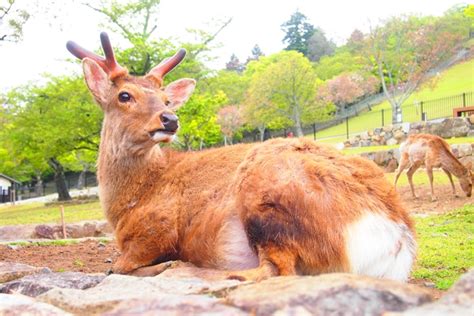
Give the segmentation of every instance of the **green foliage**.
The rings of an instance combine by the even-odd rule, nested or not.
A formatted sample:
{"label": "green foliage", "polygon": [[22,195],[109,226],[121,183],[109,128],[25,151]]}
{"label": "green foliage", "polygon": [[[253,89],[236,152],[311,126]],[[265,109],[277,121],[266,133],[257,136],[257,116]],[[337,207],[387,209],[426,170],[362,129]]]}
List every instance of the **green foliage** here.
{"label": "green foliage", "polygon": [[0,2],[0,43],[3,41],[17,41],[21,39],[23,34],[23,27],[30,17],[30,13],[26,10],[18,7],[18,0],[8,0]]}
{"label": "green foliage", "polygon": [[217,94],[220,91],[224,92],[227,97],[229,104],[237,105],[243,103],[245,96],[245,94],[249,84],[249,77],[235,71],[221,70],[215,76],[204,78],[200,81],[198,86],[199,90],[198,92],[201,93]]}
{"label": "green foliage", "polygon": [[319,78],[323,80],[327,80],[332,78],[343,73],[347,73],[363,71],[367,68],[367,60],[362,56],[354,54],[347,50],[343,49],[338,49],[334,55],[330,56],[323,56],[320,60],[315,66],[315,71]]}
{"label": "green foliage", "polygon": [[[329,110],[326,104],[319,102],[315,95],[319,83],[309,60],[300,53],[293,51],[285,51],[266,57],[261,57],[258,62],[250,62],[247,73],[251,76],[250,87],[248,93],[248,98],[244,110],[246,119],[248,123],[255,126],[263,123],[270,124],[280,123],[284,126],[295,125],[297,135],[302,136],[301,127],[303,123],[313,122],[327,117]],[[251,114],[256,113],[271,120],[264,122]]]}
{"label": "green foliage", "polygon": [[208,94],[201,94],[195,95],[182,107],[178,111],[179,118],[181,127],[178,133],[179,139],[187,149],[202,149],[200,148],[211,146],[221,141],[221,133],[219,124],[217,122],[217,110],[228,102],[226,95],[222,92],[219,92],[214,95]]}
{"label": "green foliage", "polygon": [[20,87],[9,92],[7,96],[6,121],[8,122],[0,133],[0,156],[5,148],[10,152],[9,159],[0,165],[0,172],[7,171],[11,175],[24,179],[27,175],[31,176],[43,173],[48,169],[47,164],[49,159],[67,160],[71,163],[75,163],[72,155],[81,153],[89,162],[95,159],[95,155],[98,149],[99,137],[102,114],[94,103],[81,78],[57,77],[52,77],[45,86],[36,86]]}
{"label": "green foliage", "polygon": [[285,32],[285,36],[282,41],[287,45],[285,50],[294,50],[299,52],[307,56],[308,54],[308,44],[311,37],[315,31],[314,26],[307,22],[307,17],[303,14],[297,11],[291,15],[290,20],[281,25],[282,32]]}
{"label": "green foliage", "polygon": [[442,290],[447,289],[463,274],[474,266],[474,204],[468,204],[461,209],[442,215],[434,215],[422,218],[416,218],[416,226],[419,246],[417,261],[413,274],[414,278],[426,279],[434,282],[437,288]]}

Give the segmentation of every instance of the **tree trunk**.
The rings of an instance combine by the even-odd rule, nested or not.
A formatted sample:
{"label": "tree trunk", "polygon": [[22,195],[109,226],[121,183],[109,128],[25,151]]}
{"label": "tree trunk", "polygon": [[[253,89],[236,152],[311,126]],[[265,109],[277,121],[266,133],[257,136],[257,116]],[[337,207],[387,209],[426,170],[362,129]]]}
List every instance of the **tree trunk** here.
{"label": "tree trunk", "polygon": [[264,126],[262,127],[258,127],[258,128],[260,135],[260,141],[262,142],[264,141],[265,133],[266,128]]}
{"label": "tree trunk", "polygon": [[85,180],[87,175],[88,167],[89,166],[84,165],[83,168],[83,169],[80,174],[78,180],[76,187],[79,190],[84,188],[85,186]]}
{"label": "tree trunk", "polygon": [[71,200],[71,196],[69,194],[66,184],[63,166],[60,163],[56,158],[51,158],[48,160],[48,164],[53,168],[54,172],[54,179],[55,181],[58,194],[58,201],[64,201]]}
{"label": "tree trunk", "polygon": [[37,174],[36,177],[37,181],[35,185],[35,194],[38,196],[42,196],[44,195],[44,191],[43,182],[40,174]]}
{"label": "tree trunk", "polygon": [[402,113],[401,104],[394,102],[395,103],[391,103],[392,107],[392,124],[398,124],[402,123]]}

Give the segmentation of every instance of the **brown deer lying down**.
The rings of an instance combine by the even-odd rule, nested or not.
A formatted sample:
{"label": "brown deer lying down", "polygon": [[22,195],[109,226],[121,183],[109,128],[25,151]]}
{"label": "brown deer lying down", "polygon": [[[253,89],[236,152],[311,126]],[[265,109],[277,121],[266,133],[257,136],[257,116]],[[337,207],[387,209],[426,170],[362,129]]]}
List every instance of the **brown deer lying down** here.
{"label": "brown deer lying down", "polygon": [[414,226],[401,203],[394,187],[385,180],[382,171],[373,163],[361,158],[343,156],[337,151],[305,139],[277,139],[258,144],[238,145],[196,152],[178,152],[168,149],[160,149],[159,142],[171,142],[178,129],[178,119],[173,112],[188,99],[194,88],[195,80],[182,79],[163,86],[163,76],[174,68],[184,57],[183,49],[153,69],[144,77],[134,77],[116,63],[107,35],[102,32],[101,37],[106,59],[89,52],[69,41],[68,48],[74,55],[83,60],[83,68],[87,85],[105,114],[102,131],[98,168],[101,202],[107,218],[114,229],[121,256],[112,268],[115,273],[139,275],[153,275],[162,271],[163,262],[173,260],[189,262],[198,267],[219,270],[223,277],[258,280],[277,275],[314,274],[329,272],[347,272],[400,280],[407,280],[415,255]]}
{"label": "brown deer lying down", "polygon": [[411,189],[413,197],[417,198],[414,189],[412,178],[417,169],[424,164],[429,178],[431,189],[431,194],[432,200],[435,200],[433,185],[433,168],[441,168],[447,175],[451,183],[453,193],[456,197],[456,191],[451,174],[455,175],[459,180],[462,189],[469,198],[472,193],[472,186],[474,179],[471,169],[471,162],[465,166],[455,157],[451,151],[449,144],[443,139],[435,135],[425,134],[415,134],[408,137],[406,141],[401,144],[400,149],[401,158],[395,179],[395,186],[402,171],[408,167],[407,175]]}

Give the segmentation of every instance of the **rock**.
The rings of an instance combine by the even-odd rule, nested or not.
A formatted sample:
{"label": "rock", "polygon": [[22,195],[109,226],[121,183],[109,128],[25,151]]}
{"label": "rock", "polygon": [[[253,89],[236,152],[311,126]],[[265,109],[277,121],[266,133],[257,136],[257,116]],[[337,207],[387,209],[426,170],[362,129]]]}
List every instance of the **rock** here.
{"label": "rock", "polygon": [[0,227],[0,241],[11,241],[27,239],[32,238],[33,234],[34,236],[35,225],[15,225],[11,226],[4,226]]}
{"label": "rock", "polygon": [[387,140],[386,143],[386,144],[390,146],[398,144],[398,142],[395,138],[391,138]]}
{"label": "rock", "polygon": [[386,133],[388,133],[392,131],[393,127],[392,125],[389,125],[382,127],[382,130]]}
{"label": "rock", "polygon": [[471,125],[474,125],[474,114],[471,114],[468,118],[469,121]]}
{"label": "rock", "polygon": [[474,137],[474,129],[472,129],[465,135],[468,137]]}
{"label": "rock", "polygon": [[0,262],[0,283],[9,282],[9,281],[21,278],[27,275],[38,273],[47,273],[52,272],[48,268],[40,267],[35,267],[24,264],[11,262]]}
{"label": "rock", "polygon": [[381,315],[387,311],[402,311],[434,300],[429,291],[416,286],[388,280],[382,280],[347,274],[336,273],[310,277],[278,277],[269,279],[256,284],[244,285],[229,293],[226,299],[228,303],[255,315],[269,315],[279,310],[292,311],[286,315],[299,315],[300,310],[303,314],[322,315]]}
{"label": "rock", "polygon": [[471,156],[473,152],[473,150],[471,144],[467,144],[468,143],[464,144],[459,144],[458,147],[458,157],[462,157]]}
{"label": "rock", "polygon": [[437,316],[453,315],[460,316],[472,316],[474,313],[474,269],[471,269],[468,273],[464,274],[458,282],[444,295],[438,300],[432,303],[423,305],[415,308],[409,309],[402,313],[388,313],[387,315],[393,316],[397,315],[412,316],[424,315]]}
{"label": "rock", "polygon": [[384,169],[385,172],[394,172],[398,167],[398,163],[396,159],[394,158],[393,158],[389,160]]}
{"label": "rock", "polygon": [[38,300],[57,306],[72,313],[85,314],[101,313],[110,310],[122,301],[155,299],[161,295],[167,294],[178,295],[184,295],[199,294],[205,292],[215,292],[224,291],[234,287],[241,282],[234,280],[208,281],[197,278],[190,278],[185,273],[181,279],[179,273],[175,273],[172,278],[160,275],[153,277],[138,277],[122,275],[111,275],[106,277],[101,283],[94,287],[84,290],[60,288],[54,288],[45,293],[38,296]]}
{"label": "rock", "polygon": [[405,139],[406,138],[406,134],[402,131],[400,130],[398,130],[394,132],[393,136],[397,141],[399,143]]}
{"label": "rock", "polygon": [[158,294],[154,299],[140,300],[137,299],[121,302],[112,310],[102,315],[106,316],[137,315],[143,315],[147,316],[160,315],[226,315],[233,316],[248,315],[248,313],[233,307],[225,305],[223,301],[214,297],[193,295],[188,295],[184,296],[164,294]]}
{"label": "rock", "polygon": [[84,289],[90,288],[97,285],[99,283],[105,278],[105,275],[98,275],[100,274],[93,275],[77,272],[65,272],[63,273],[44,273],[31,275],[0,285],[0,293],[18,293],[29,296],[34,297],[46,292],[53,288],[61,288]]}
{"label": "rock", "polygon": [[40,238],[51,239],[55,239],[56,237],[56,232],[54,228],[48,225],[45,225],[41,224],[43,225],[38,225],[36,226],[34,231],[35,233],[35,237]]}
{"label": "rock", "polygon": [[360,134],[361,141],[362,140],[367,140],[371,137],[368,136],[370,136],[368,132],[366,131]]}
{"label": "rock", "polygon": [[35,300],[29,297],[21,295],[4,294],[0,294],[0,315],[7,315],[11,316],[18,315],[33,315],[37,316],[72,315],[54,306],[44,303],[35,301]]}

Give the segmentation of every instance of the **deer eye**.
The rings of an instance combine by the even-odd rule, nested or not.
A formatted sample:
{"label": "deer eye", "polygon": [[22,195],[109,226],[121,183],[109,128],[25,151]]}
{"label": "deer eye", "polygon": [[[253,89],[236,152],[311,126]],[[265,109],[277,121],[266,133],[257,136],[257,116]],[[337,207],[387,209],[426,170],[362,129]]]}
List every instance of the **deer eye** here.
{"label": "deer eye", "polygon": [[127,92],[120,92],[118,97],[120,102],[124,102],[123,103],[127,102],[131,100],[131,95]]}
{"label": "deer eye", "polygon": [[169,106],[170,105],[170,101],[168,100],[166,100],[165,103],[166,106]]}

